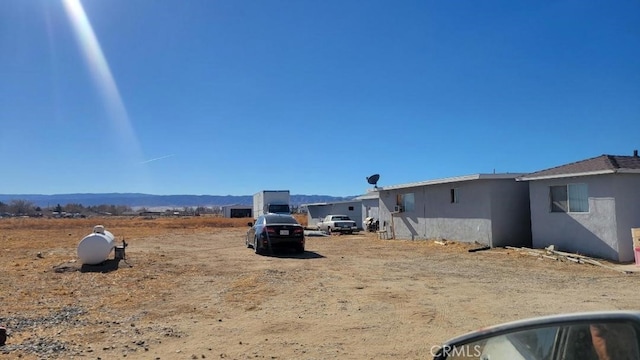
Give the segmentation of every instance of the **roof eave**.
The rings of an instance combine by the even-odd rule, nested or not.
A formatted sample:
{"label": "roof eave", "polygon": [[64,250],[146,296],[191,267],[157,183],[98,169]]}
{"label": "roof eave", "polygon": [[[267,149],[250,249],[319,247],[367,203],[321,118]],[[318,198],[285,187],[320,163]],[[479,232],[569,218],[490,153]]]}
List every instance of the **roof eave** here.
{"label": "roof eave", "polygon": [[640,174],[640,169],[632,169],[626,168],[625,168],[618,169],[617,173],[634,174]]}
{"label": "roof eave", "polygon": [[602,170],[587,172],[577,173],[555,174],[551,175],[533,176],[523,176],[518,178],[518,181],[530,181],[543,180],[565,178],[576,177],[589,176],[600,175],[613,174],[621,170],[613,170],[609,169],[607,170]]}
{"label": "roof eave", "polygon": [[438,179],[424,181],[404,184],[387,186],[378,188],[379,191],[385,191],[402,189],[425,186],[460,182],[476,180],[507,180],[511,179],[515,181],[515,179],[523,175],[522,173],[504,173],[500,174],[477,174],[453,177]]}
{"label": "roof eave", "polygon": [[339,201],[333,202],[316,203],[304,204],[299,205],[305,207],[314,206],[327,206],[339,204],[358,203],[362,201],[358,199],[354,199],[352,200]]}
{"label": "roof eave", "polygon": [[330,204],[328,203],[310,203],[306,204],[301,204],[300,206],[306,207],[311,206],[325,206]]}

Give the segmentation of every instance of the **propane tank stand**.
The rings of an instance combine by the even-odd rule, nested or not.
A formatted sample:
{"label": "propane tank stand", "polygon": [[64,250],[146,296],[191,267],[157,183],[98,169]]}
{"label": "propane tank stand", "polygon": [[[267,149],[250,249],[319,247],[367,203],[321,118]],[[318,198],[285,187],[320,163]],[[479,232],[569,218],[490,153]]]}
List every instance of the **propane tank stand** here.
{"label": "propane tank stand", "polygon": [[124,239],[123,238],[122,245],[119,245],[115,246],[114,251],[114,259],[117,260],[126,260],[126,258],[125,249],[128,245]]}

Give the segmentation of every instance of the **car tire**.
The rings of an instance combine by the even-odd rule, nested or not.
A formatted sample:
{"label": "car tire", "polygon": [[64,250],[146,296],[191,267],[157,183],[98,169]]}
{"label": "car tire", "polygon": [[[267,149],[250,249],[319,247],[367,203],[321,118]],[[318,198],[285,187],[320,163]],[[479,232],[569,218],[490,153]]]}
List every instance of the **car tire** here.
{"label": "car tire", "polygon": [[327,227],[326,233],[329,235],[331,235],[331,227],[329,227],[331,226]]}
{"label": "car tire", "polygon": [[305,250],[304,245],[300,245],[295,248],[295,252],[299,254],[301,254],[305,252]]}
{"label": "car tire", "polygon": [[245,239],[245,244],[247,248],[252,248],[253,246],[249,241],[249,235],[247,235]]}

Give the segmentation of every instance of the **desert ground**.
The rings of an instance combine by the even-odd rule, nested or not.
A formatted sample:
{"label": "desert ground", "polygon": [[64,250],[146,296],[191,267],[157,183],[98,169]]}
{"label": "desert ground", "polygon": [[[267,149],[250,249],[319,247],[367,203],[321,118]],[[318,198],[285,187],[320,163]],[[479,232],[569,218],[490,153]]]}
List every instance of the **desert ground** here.
{"label": "desert ground", "polygon": [[[89,219],[0,219],[0,305],[0,325],[5,325],[10,335],[5,346],[0,347],[0,358],[16,359],[429,359],[434,348],[449,338],[493,324],[530,317],[568,312],[623,309],[640,311],[639,274],[626,274],[595,266],[537,258],[507,249],[467,252],[476,245],[453,242],[445,246],[432,241],[381,240],[371,233],[307,238],[306,252],[301,255],[285,252],[262,256],[245,247],[246,219],[210,219],[202,218],[152,219],[95,218]],[[76,244],[98,224],[102,224],[120,240],[127,240],[126,259],[99,267],[83,267],[77,262]]]}

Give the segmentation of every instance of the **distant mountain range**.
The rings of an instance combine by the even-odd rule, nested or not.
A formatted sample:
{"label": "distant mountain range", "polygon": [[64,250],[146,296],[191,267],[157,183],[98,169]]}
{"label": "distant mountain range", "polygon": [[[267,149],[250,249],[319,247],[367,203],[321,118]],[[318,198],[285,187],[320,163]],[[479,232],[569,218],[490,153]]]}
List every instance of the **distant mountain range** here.
{"label": "distant mountain range", "polygon": [[[234,205],[251,205],[253,201],[253,195],[234,196],[230,195],[156,195],[137,193],[86,193],[84,194],[61,194],[49,195],[27,194],[0,194],[0,201],[7,204],[14,200],[24,200],[41,207],[53,207],[59,204],[63,206],[72,203],[85,206],[110,205],[123,205],[133,207],[186,207]],[[304,204],[343,201],[349,200],[357,196],[345,197],[337,197],[325,195],[291,195],[291,206],[297,206]]]}

